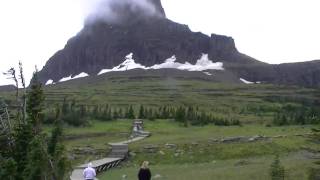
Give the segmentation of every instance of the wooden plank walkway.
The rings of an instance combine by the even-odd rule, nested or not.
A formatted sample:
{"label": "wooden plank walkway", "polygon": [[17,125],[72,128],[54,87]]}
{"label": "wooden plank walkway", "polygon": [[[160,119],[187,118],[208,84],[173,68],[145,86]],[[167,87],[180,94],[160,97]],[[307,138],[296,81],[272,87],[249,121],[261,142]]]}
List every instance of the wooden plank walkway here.
{"label": "wooden plank walkway", "polygon": [[[111,144],[112,149],[110,154],[109,154],[107,158],[102,159],[90,162],[93,164],[93,168],[96,170],[97,174],[103,171],[105,171],[114,167],[117,167],[121,161],[123,161],[127,156],[129,151],[128,148],[128,144],[134,142],[142,140],[148,136],[140,136],[142,137],[137,137],[129,140],[115,143],[109,143],[110,146]],[[77,166],[73,171],[70,177],[71,180],[83,180],[83,171],[87,166],[87,164],[82,164],[84,165]]]}
{"label": "wooden plank walkway", "polygon": [[[117,166],[122,160],[121,158],[103,158],[105,159],[95,160],[97,161],[92,161],[93,167],[94,168],[98,171],[96,172],[100,172],[109,168]],[[83,180],[83,172],[84,170],[87,166],[87,164],[82,164],[84,165],[77,166],[72,173],[72,175],[70,177],[71,180]],[[103,169],[100,169],[101,168]]]}

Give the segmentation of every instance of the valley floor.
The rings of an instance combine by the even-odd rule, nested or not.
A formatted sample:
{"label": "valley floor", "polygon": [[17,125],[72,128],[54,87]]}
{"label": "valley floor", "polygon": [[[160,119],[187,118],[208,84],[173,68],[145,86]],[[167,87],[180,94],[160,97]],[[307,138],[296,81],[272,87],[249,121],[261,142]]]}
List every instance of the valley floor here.
{"label": "valley floor", "polygon": [[[194,180],[198,179],[205,180],[215,180],[213,179],[222,180],[270,180],[269,171],[273,156],[261,156],[261,157],[241,159],[221,160],[213,161],[209,163],[180,164],[164,165],[152,165],[151,167],[152,174],[155,179],[172,180]],[[295,180],[302,180],[307,179],[307,174],[308,168],[312,167],[314,160],[309,157],[308,152],[304,151],[292,153],[282,156],[281,161],[285,168],[285,173],[286,179]],[[124,168],[119,168],[105,173],[99,176],[99,180],[121,179],[125,175],[130,180],[136,179],[139,167],[128,167]]]}
{"label": "valley floor", "polygon": [[[145,130],[152,132],[152,136],[142,141],[130,144],[130,158],[125,162],[120,167],[99,175],[99,180],[120,179],[125,175],[129,179],[135,179],[139,166],[142,161],[147,160],[151,163],[150,167],[154,177],[158,177],[158,179],[187,180],[202,179],[223,179],[269,179],[269,173],[270,165],[277,153],[280,157],[281,163],[284,165],[287,179],[293,179],[302,180],[307,178],[308,169],[313,166],[315,161],[320,159],[320,146],[309,139],[310,131],[315,126],[294,126],[268,127],[261,125],[246,125],[240,126],[220,127],[211,125],[200,127],[193,126],[186,128],[180,124],[170,120],[158,120],[154,121],[145,121]],[[118,120],[120,121],[102,122],[94,121],[91,127],[81,128],[68,128],[66,134],[69,139],[65,141],[68,151],[74,158],[73,164],[88,162],[106,156],[108,149],[107,143],[126,140],[132,123],[130,120]],[[221,141],[236,137],[247,138],[258,136],[266,137],[259,140],[250,142],[245,141],[225,142]]]}

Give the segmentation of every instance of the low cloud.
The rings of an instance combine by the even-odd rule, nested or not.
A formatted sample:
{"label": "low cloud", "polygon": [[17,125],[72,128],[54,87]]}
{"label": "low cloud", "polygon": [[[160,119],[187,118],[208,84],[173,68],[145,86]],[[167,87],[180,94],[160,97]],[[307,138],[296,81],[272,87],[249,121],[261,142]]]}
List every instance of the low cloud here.
{"label": "low cloud", "polygon": [[140,15],[147,16],[156,16],[161,17],[162,15],[158,10],[156,6],[151,2],[154,0],[86,0],[86,5],[88,9],[87,17],[84,23],[89,24],[98,20],[99,21],[104,21],[110,23],[120,23],[125,19],[132,18],[134,18],[129,16],[133,14],[133,13],[142,16]]}

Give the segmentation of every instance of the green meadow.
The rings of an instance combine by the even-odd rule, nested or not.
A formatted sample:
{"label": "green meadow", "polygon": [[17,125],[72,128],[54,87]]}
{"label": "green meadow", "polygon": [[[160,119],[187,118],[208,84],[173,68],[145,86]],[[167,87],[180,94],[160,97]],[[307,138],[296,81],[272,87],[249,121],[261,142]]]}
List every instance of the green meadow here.
{"label": "green meadow", "polygon": [[[303,88],[299,87],[262,84],[247,85],[241,84],[222,84],[195,78],[182,78],[149,76],[142,78],[129,77],[124,75],[116,77],[102,76],[96,79],[81,79],[45,87],[46,107],[45,113],[51,112],[53,108],[65,101],[87,106],[108,105],[113,108],[125,108],[132,105],[137,116],[140,104],[148,108],[191,106],[196,107],[201,112],[210,113],[217,117],[237,119],[242,123],[237,126],[218,126],[211,124],[185,127],[183,123],[170,119],[144,120],[145,131],[150,131],[152,135],[144,140],[133,143],[129,145],[130,154],[128,159],[116,168],[99,175],[99,180],[120,179],[124,176],[128,179],[135,179],[141,162],[145,160],[150,161],[150,166],[154,179],[187,180],[201,179],[206,180],[217,179],[221,180],[228,179],[246,180],[250,179],[259,180],[270,179],[269,173],[270,165],[276,155],[280,156],[281,163],[285,168],[286,179],[300,180],[307,179],[309,169],[319,157],[320,145],[310,140],[311,129],[318,127],[317,125],[299,124],[292,124],[277,126],[273,123],[276,114],[284,107],[295,107],[318,108],[319,91],[315,89]],[[127,140],[131,131],[132,120],[126,119],[103,121],[89,118],[86,126],[82,127],[64,126],[64,143],[73,165],[77,165],[108,156],[110,149],[108,143]],[[250,142],[245,141],[223,142],[223,139],[238,137],[250,138],[257,136],[265,137],[264,139]],[[14,101],[14,92],[1,92],[0,96],[10,103]],[[50,133],[51,125],[45,125],[46,132]]]}

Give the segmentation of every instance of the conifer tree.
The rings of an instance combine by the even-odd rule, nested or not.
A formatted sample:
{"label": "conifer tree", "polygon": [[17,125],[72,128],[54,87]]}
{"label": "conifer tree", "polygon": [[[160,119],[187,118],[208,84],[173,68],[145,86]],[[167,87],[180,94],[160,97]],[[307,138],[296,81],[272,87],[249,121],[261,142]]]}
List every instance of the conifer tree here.
{"label": "conifer tree", "polygon": [[60,109],[58,108],[56,108],[56,115],[54,125],[54,129],[52,130],[51,137],[49,140],[48,145],[48,153],[52,156],[53,156],[55,151],[56,151],[57,144],[62,140],[62,123],[60,119]]}
{"label": "conifer tree", "polygon": [[184,122],[186,118],[185,115],[185,108],[181,107],[179,107],[176,111],[175,120],[179,122]]}
{"label": "conifer tree", "polygon": [[18,120],[13,136],[14,144],[9,154],[6,154],[6,157],[2,157],[3,153],[0,154],[0,179],[29,180],[38,180],[49,179],[60,180],[64,179],[67,171],[67,159],[63,152],[65,152],[61,143],[61,126],[53,130],[51,139],[47,142],[47,137],[41,130],[41,117],[44,106],[44,96],[41,83],[38,81],[37,72],[35,72],[30,84],[30,88],[27,94],[27,103],[26,111],[28,116],[26,117],[27,121]]}
{"label": "conifer tree", "polygon": [[118,114],[119,116],[119,118],[123,118],[123,112],[122,108],[119,108]]}
{"label": "conifer tree", "polygon": [[128,112],[128,118],[130,119],[134,119],[135,118],[134,111],[132,105],[130,105]]}
{"label": "conifer tree", "polygon": [[118,111],[119,110],[115,109],[113,111],[113,117],[111,119],[117,120],[119,117]]}
{"label": "conifer tree", "polygon": [[17,176],[17,165],[16,161],[12,158],[4,158],[0,156],[0,179],[2,179],[15,180]]}
{"label": "conifer tree", "polygon": [[272,164],[271,163],[270,171],[270,175],[272,180],[284,180],[285,176],[285,171],[283,166],[281,165],[280,160],[278,155],[277,155],[274,160]]}
{"label": "conifer tree", "polygon": [[66,178],[67,172],[70,168],[70,164],[68,159],[65,153],[65,149],[63,143],[62,145],[63,128],[62,126],[63,124],[61,120],[60,114],[60,110],[57,106],[56,111],[56,115],[55,119],[54,128],[51,133],[51,136],[48,143],[48,150],[49,164],[51,171],[52,177],[57,180],[63,180],[65,176]]}
{"label": "conifer tree", "polygon": [[67,101],[65,97],[63,100],[62,109],[62,113],[61,111],[62,115],[62,116],[66,116],[69,112],[69,103],[68,105]]}
{"label": "conifer tree", "polygon": [[30,84],[30,89],[27,93],[27,108],[26,110],[28,115],[28,119],[31,124],[33,127],[34,133],[37,134],[40,132],[41,122],[41,114],[44,107],[44,94],[42,86],[38,78],[38,74],[37,69],[36,71],[33,75],[33,77]]}
{"label": "conifer tree", "polygon": [[47,152],[45,148],[45,141],[44,137],[40,135],[36,135],[30,143],[29,147],[28,148],[29,152],[27,156],[27,162],[26,167],[23,172],[22,170],[23,178],[23,179],[28,180],[37,180],[50,179],[48,164],[49,157]]}
{"label": "conifer tree", "polygon": [[145,119],[146,118],[144,109],[143,105],[140,105],[139,114],[138,118],[141,119]]}

